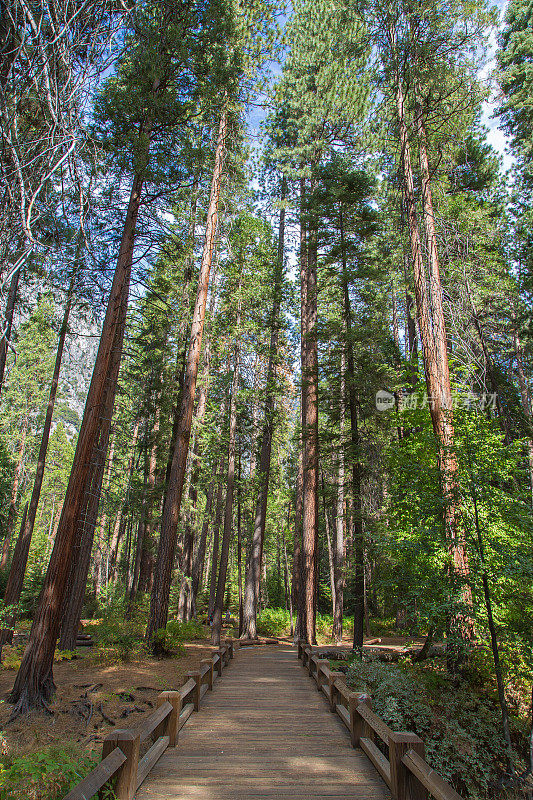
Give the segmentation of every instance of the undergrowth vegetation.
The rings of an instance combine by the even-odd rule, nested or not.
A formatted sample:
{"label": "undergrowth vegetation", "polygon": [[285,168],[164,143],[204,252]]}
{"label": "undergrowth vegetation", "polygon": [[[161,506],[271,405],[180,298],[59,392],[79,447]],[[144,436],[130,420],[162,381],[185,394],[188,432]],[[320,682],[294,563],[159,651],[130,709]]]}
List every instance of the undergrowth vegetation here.
{"label": "undergrowth vegetation", "polygon": [[[369,657],[363,661],[354,659],[350,664],[346,680],[353,690],[368,692],[371,696],[373,710],[395,731],[409,730],[424,739],[425,757],[429,764],[463,796],[475,800],[481,800],[501,794],[501,777],[508,772],[504,742],[501,732],[501,720],[494,687],[485,681],[482,687],[473,680],[459,682],[445,673],[444,668],[438,661],[428,661],[422,666],[404,660],[398,664],[383,663]],[[516,761],[515,767],[519,773],[525,770],[525,759],[527,751],[527,734],[525,720],[516,714],[511,717],[513,745]]]}
{"label": "undergrowth vegetation", "polygon": [[[59,800],[66,794],[97,765],[100,759],[99,754],[81,754],[73,748],[55,748],[51,747],[25,756],[0,756],[0,800]],[[104,789],[99,800],[112,800],[116,797],[111,789]]]}
{"label": "undergrowth vegetation", "polygon": [[[258,614],[257,621],[257,631],[260,636],[281,637],[291,635],[290,612],[283,608],[265,608]],[[333,617],[329,614],[323,614],[317,613],[316,622],[316,628],[317,636],[320,640],[328,641],[331,637],[333,622]],[[349,638],[353,632],[353,617],[345,617],[343,622],[344,630],[344,635]]]}
{"label": "undergrowth vegetation", "polygon": [[182,655],[185,653],[184,642],[188,640],[197,640],[205,638],[206,632],[203,625],[194,620],[183,622],[176,619],[168,621],[166,627],[157,631],[155,639],[161,646],[164,651],[176,655]]}

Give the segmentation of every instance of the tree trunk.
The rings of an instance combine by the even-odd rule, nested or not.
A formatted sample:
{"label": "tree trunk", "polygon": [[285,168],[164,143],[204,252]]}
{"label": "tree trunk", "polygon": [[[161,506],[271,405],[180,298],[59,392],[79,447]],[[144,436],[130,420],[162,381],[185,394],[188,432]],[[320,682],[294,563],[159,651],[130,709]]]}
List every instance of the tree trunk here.
{"label": "tree trunk", "polygon": [[[93,466],[89,476],[84,506],[78,522],[80,533],[75,555],[71,565],[67,594],[63,605],[59,645],[62,650],[74,650],[79,628],[93,548],[94,537],[106,460],[114,401],[114,392],[107,392],[99,433],[93,453],[92,462]],[[136,421],[132,439],[132,449],[127,469],[128,483],[128,491],[133,471],[135,451],[140,423]],[[112,364],[109,382],[110,386],[116,386],[121,361],[115,357]],[[125,324],[125,306],[123,323]],[[103,561],[103,551],[100,559]]]}
{"label": "tree trunk", "polygon": [[[222,520],[224,501],[224,486],[225,458],[223,454],[221,459],[215,515],[213,527],[213,537],[210,568],[209,573],[209,594],[208,615],[211,620],[212,618],[215,602],[218,569],[219,553],[220,529]],[[222,438],[224,432],[226,412],[226,398],[224,397],[220,410],[220,420],[221,418],[220,433]],[[229,374],[230,366],[231,351],[228,355],[226,367],[226,373]]]}
{"label": "tree trunk", "polygon": [[[235,462],[237,411],[237,397],[239,373],[239,347],[236,341],[235,347],[234,366],[229,413],[228,460],[226,483],[226,499],[224,524],[217,584],[213,614],[211,633],[211,643],[219,647],[221,639],[222,615],[226,582],[232,528],[235,473]],[[237,337],[240,323],[240,296],[236,323]]]}
{"label": "tree trunk", "polygon": [[361,467],[359,453],[358,414],[357,406],[358,404],[352,330],[353,326],[352,313],[350,301],[344,233],[344,221],[342,208],[340,214],[340,222],[342,269],[341,277],[343,297],[343,314],[346,337],[346,382],[350,423],[350,431],[353,504],[352,508],[353,544],[353,574],[354,620],[353,648],[360,651],[363,645],[364,635],[364,537],[362,505]]}
{"label": "tree trunk", "polygon": [[196,604],[201,580],[203,575],[208,531],[211,514],[214,495],[215,484],[215,480],[212,480],[208,488],[204,518],[197,551],[193,566],[192,583],[192,596],[191,600],[194,617],[196,614]]}
{"label": "tree trunk", "polygon": [[341,445],[338,454],[337,487],[337,503],[335,519],[335,537],[333,550],[334,566],[334,593],[335,601],[333,607],[333,622],[332,637],[336,644],[342,643],[343,631],[343,600],[344,578],[344,473],[344,438],[345,416],[345,356],[344,349],[341,358],[340,414],[339,419]]}
{"label": "tree trunk", "polygon": [[[5,605],[17,605],[20,600],[34,526],[41,492],[52,420],[56,397],[64,347],[66,338],[77,270],[76,264],[72,274],[66,300],[61,327],[59,333],[55,362],[38,457],[33,487],[27,513],[16,544],[4,596]],[[0,633],[0,653],[2,645],[12,639],[12,629],[17,616],[13,616],[9,622],[9,626]]]}
{"label": "tree trunk", "polygon": [[148,475],[149,469],[148,448],[148,444],[145,440],[144,451],[145,455],[144,459],[143,482],[141,512],[138,524],[135,549],[134,566],[131,576],[131,580],[128,589],[128,601],[126,611],[126,617],[132,613],[139,594],[139,589],[142,555],[145,535],[147,530],[146,521],[147,498],[148,492]]}
{"label": "tree trunk", "polygon": [[241,497],[242,493],[241,451],[241,447],[239,443],[238,475],[237,498],[237,560],[238,582],[238,592],[239,614],[238,632],[239,638],[242,634],[243,626],[243,593],[242,570],[242,528],[241,524],[242,520]]}
{"label": "tree trunk", "polygon": [[278,357],[279,321],[284,268],[285,202],[287,191],[287,180],[284,176],[282,180],[277,259],[274,277],[273,300],[270,327],[271,331],[266,382],[264,421],[259,466],[259,478],[260,486],[256,503],[250,555],[247,562],[243,608],[242,638],[257,639],[257,616],[260,588],[260,578],[266,520],[271,458],[271,449],[274,426],[276,380],[276,369]]}
{"label": "tree trunk", "polygon": [[[108,492],[110,484],[116,436],[116,430],[113,428],[110,432],[110,444],[107,459],[107,463],[103,486],[104,494]],[[102,547],[105,540],[105,531],[107,520],[107,514],[104,507],[101,517],[97,539],[98,542],[100,542]],[[117,406],[116,415],[119,416],[119,409]]]}
{"label": "tree trunk", "polygon": [[[471,589],[468,583],[469,573],[468,556],[457,513],[458,495],[457,461],[454,446],[453,403],[449,371],[446,330],[442,300],[442,292],[436,234],[434,222],[435,218],[432,200],[431,179],[427,153],[426,135],[422,104],[418,101],[416,119],[418,133],[423,209],[428,253],[429,273],[429,285],[432,321],[432,339],[431,355],[427,354],[433,363],[427,374],[436,379],[433,386],[428,385],[433,424],[439,444],[439,465],[444,504],[444,528],[452,562],[450,570],[453,590],[460,596],[460,607],[451,610],[450,631],[462,644],[452,642],[449,664],[455,669],[464,658],[464,646],[474,637],[473,606]],[[410,156],[403,146],[404,160]],[[415,286],[421,281],[415,277]]]}
{"label": "tree trunk", "polygon": [[[438,448],[439,467],[444,505],[443,524],[450,555],[450,580],[452,591],[460,593],[463,608],[451,610],[450,629],[453,638],[466,642],[473,637],[473,624],[471,616],[472,601],[470,589],[465,583],[468,573],[468,562],[464,543],[461,538],[456,510],[457,498],[457,464],[454,449],[453,411],[441,286],[432,201],[429,165],[427,158],[425,129],[421,104],[417,104],[416,123],[419,140],[423,211],[426,232],[429,267],[429,297],[419,231],[408,132],[405,116],[405,105],[396,55],[395,30],[391,27],[388,32],[394,63],[394,75],[403,178],[414,278],[415,296],[431,417]],[[450,666],[455,669],[462,657],[458,643],[450,648]]]}
{"label": "tree trunk", "polygon": [[224,484],[223,480],[225,460],[223,458],[218,486],[216,507],[213,528],[213,536],[209,577],[209,597],[208,614],[211,619],[214,609],[216,590],[218,569],[219,551],[220,525],[221,527],[224,498]]}
{"label": "tree trunk", "polygon": [[186,469],[200,355],[210,271],[216,232],[227,124],[227,112],[225,106],[221,115],[207,218],[205,241],[200,270],[197,296],[192,320],[190,341],[184,380],[176,441],[163,509],[159,544],[150,603],[150,612],[146,634],[147,641],[151,642],[157,630],[165,627],[168,616],[169,597],[183,487]]}
{"label": "tree trunk", "polygon": [[178,431],[184,379],[186,365],[185,361],[187,354],[187,335],[189,331],[191,307],[190,309],[190,289],[193,277],[194,259],[194,246],[195,242],[199,179],[195,177],[193,181],[189,222],[189,229],[187,239],[189,249],[185,257],[184,264],[183,282],[180,306],[181,312],[176,333],[177,349],[175,380],[177,391],[176,401],[174,405],[172,430],[170,439],[165,477],[165,485],[168,486]]}
{"label": "tree trunk", "polygon": [[[92,378],[90,385],[59,526],[29,640],[11,695],[11,701],[16,703],[13,715],[24,713],[33,708],[44,708],[55,690],[52,673],[53,657],[60,625],[63,600],[68,581],[70,563],[73,557],[79,517],[83,505],[92,456],[106,399],[106,379],[109,375],[114,349],[122,350],[123,331],[121,336],[116,336],[123,315],[122,307],[127,301],[131,272],[136,225],[144,176],[136,175],[133,181],[119,253]],[[145,131],[146,145],[146,159],[148,159],[149,131]],[[117,386],[109,386],[109,391],[114,394]]]}
{"label": "tree trunk", "polygon": [[[293,636],[294,632],[293,607],[292,600],[292,595],[290,589],[290,574],[288,562],[285,532],[282,528],[282,542],[284,566],[284,587],[286,606],[289,610],[290,630],[290,635]],[[287,529],[290,530],[290,518],[291,504],[289,503],[287,511]]]}
{"label": "tree trunk", "polygon": [[330,588],[332,599],[332,615],[335,619],[336,612],[335,603],[336,599],[335,592],[334,555],[331,532],[332,527],[336,529],[335,521],[331,522],[326,497],[325,482],[323,472],[321,469],[322,496],[327,545]]}
{"label": "tree trunk", "polygon": [[[204,353],[204,363],[196,416],[196,432],[192,458],[193,464],[189,492],[190,508],[185,522],[184,545],[181,564],[182,576],[178,605],[178,618],[183,621],[192,619],[194,612],[194,600],[192,582],[193,573],[194,533],[196,526],[196,509],[198,498],[198,483],[200,475],[201,452],[200,447],[200,434],[205,418],[210,365],[210,342],[208,338]],[[214,293],[210,305],[210,313],[212,313],[214,305]]]}
{"label": "tree trunk", "polygon": [[301,563],[306,609],[306,641],[310,644],[316,644],[316,618],[318,551],[318,369],[317,324],[317,258],[318,238],[317,224],[313,213],[309,215],[305,200],[305,186],[302,180],[301,213],[304,218],[301,222],[301,241],[303,245],[300,256],[301,296],[301,361],[302,383],[303,496],[302,513],[302,554]]}
{"label": "tree trunk", "polygon": [[294,535],[293,566],[291,591],[292,593],[292,601],[297,615],[294,633],[294,641],[305,640],[306,627],[305,620],[306,609],[302,578],[302,566],[301,562],[302,554],[302,514],[303,492],[302,455],[302,449],[300,448],[298,460],[298,467],[295,496]]}
{"label": "tree trunk", "polygon": [[[413,311],[415,303],[408,288],[406,288],[405,295],[405,307],[406,331],[407,335],[405,340],[406,352],[406,358],[409,362],[408,373],[408,381],[410,386],[413,391],[415,390],[418,382],[418,344],[415,319],[413,315]],[[403,256],[404,278],[407,287],[409,286],[409,255],[406,249]]]}
{"label": "tree trunk", "polygon": [[139,592],[151,591],[153,568],[153,559],[152,544],[154,524],[153,517],[154,498],[157,475],[157,454],[158,436],[160,425],[160,399],[159,397],[155,410],[153,427],[151,433],[151,442],[148,475],[148,495],[146,507],[145,530],[143,538],[143,547],[141,557],[141,562],[139,584]]}

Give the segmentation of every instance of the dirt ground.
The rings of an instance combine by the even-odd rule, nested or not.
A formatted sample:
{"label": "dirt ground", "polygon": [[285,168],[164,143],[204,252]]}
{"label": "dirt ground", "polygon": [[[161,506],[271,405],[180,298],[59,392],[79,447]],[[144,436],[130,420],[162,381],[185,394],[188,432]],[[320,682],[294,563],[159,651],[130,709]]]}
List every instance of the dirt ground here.
{"label": "dirt ground", "polygon": [[199,667],[201,659],[211,656],[212,649],[209,642],[201,640],[185,645],[186,653],[183,657],[164,659],[144,658],[125,663],[110,665],[97,664],[91,655],[82,655],[74,660],[54,664],[54,677],[57,688],[57,693],[50,707],[51,715],[35,713],[9,724],[11,706],[6,699],[17,673],[13,670],[0,669],[0,730],[5,742],[4,747],[9,754],[18,756],[51,746],[78,745],[85,750],[100,750],[104,737],[114,727],[128,728],[137,725],[145,714],[155,708],[157,696],[163,691],[179,689],[186,679],[186,672]]}
{"label": "dirt ground", "polygon": [[[100,750],[105,736],[114,727],[132,728],[139,723],[143,715],[155,708],[157,697],[161,691],[177,689],[185,682],[187,672],[198,667],[202,658],[210,657],[212,649],[208,639],[185,644],[185,655],[179,658],[157,659],[147,657],[112,665],[99,664],[89,652],[80,651],[77,659],[54,664],[54,671],[57,693],[50,707],[52,714],[35,713],[13,723],[9,722],[11,707],[7,699],[16,674],[14,670],[0,669],[0,729],[4,749],[11,755],[22,755],[49,747],[79,745],[82,750]],[[379,643],[374,639],[365,639],[366,646],[395,650],[405,647],[406,637],[381,637]],[[269,639],[263,636],[257,644],[293,642],[290,638]],[[351,650],[351,643],[347,640],[338,649]],[[321,643],[320,650],[331,650],[333,646]],[[410,642],[422,644],[422,639]]]}

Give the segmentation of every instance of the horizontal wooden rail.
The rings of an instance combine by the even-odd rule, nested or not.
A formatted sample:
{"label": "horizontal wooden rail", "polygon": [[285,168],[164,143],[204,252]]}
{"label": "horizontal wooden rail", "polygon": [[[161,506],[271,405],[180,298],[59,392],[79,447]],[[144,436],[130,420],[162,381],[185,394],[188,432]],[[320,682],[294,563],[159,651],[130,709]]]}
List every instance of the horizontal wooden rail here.
{"label": "horizontal wooden rail", "polygon": [[140,736],[140,743],[144,742],[154,731],[160,724],[166,721],[172,710],[172,705],[167,701],[165,701],[153,712],[148,716],[138,728]]}
{"label": "horizontal wooden rail", "polygon": [[179,731],[185,725],[188,719],[193,712],[194,711],[194,707],[193,703],[190,703],[184,706],[179,719]]}
{"label": "horizontal wooden rail", "polygon": [[[199,711],[201,702],[208,690],[212,690],[215,677],[220,677],[223,669],[236,654],[237,646],[232,640],[228,640],[208,659],[202,659],[200,670],[188,674],[188,678],[180,690],[163,692],[158,697],[157,708],[136,727],[129,729],[115,729],[106,736],[103,744],[102,759],[95,769],[65,796],[63,800],[89,800],[108,784],[113,788],[117,800],[131,800],[153,767],[168,747],[174,747],[178,742],[179,732],[194,711]],[[140,745],[151,737],[154,743],[140,759]]]}
{"label": "horizontal wooden rail", "polygon": [[152,746],[138,764],[136,783],[136,789],[138,789],[144,781],[152,768],[169,745],[169,736],[163,736],[158,738],[156,742]]}
{"label": "horizontal wooden rail", "polygon": [[65,796],[64,800],[78,800],[78,798],[89,799],[95,794],[118,773],[126,761],[126,757],[120,748],[116,747],[111,753],[104,758],[92,772],[88,775],[73,789]]}
{"label": "horizontal wooden rail", "polygon": [[298,657],[309,674],[316,682],[317,688],[328,700],[332,712],[337,714],[350,732],[352,746],[361,748],[371,761],[391,791],[394,800],[427,800],[428,793],[436,800],[462,800],[452,787],[424,761],[424,742],[412,732],[394,732],[371,708],[371,699],[368,694],[350,691],[344,681],[343,673],[332,671],[328,660],[321,659],[319,653],[303,641],[298,641]]}
{"label": "horizontal wooden rail", "polygon": [[409,771],[413,775],[422,783],[431,795],[437,800],[461,800],[460,795],[437,773],[413,750],[408,750],[403,757],[402,761]]}

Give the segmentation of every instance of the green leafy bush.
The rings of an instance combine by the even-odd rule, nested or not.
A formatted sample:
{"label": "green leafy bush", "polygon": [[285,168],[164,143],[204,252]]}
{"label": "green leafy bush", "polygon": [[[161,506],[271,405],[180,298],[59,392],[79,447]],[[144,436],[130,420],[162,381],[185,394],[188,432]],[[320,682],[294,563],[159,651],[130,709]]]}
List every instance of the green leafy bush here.
{"label": "green leafy bush", "polygon": [[373,709],[394,730],[409,730],[424,739],[426,758],[429,764],[463,796],[478,800],[493,795],[498,780],[505,770],[506,759],[498,708],[486,695],[477,694],[467,683],[459,687],[444,673],[427,667],[423,668],[409,665],[391,665],[371,660],[362,662],[354,659],[350,665],[347,676],[348,684],[355,690],[371,693]]}
{"label": "green leafy bush", "polygon": [[[257,630],[259,635],[275,637],[286,636],[290,636],[290,616],[289,611],[283,608],[266,608],[261,611],[257,618]],[[333,617],[329,614],[317,614],[316,621],[316,634],[321,638],[331,638],[333,623]],[[353,617],[344,617],[343,622],[344,635],[349,635],[353,630]]]}
{"label": "green leafy bush", "polygon": [[[3,756],[0,765],[0,800],[59,800],[86,776],[96,766],[100,759],[96,754],[88,754],[80,756],[79,752],[68,749],[49,748],[26,756],[16,757]],[[103,793],[103,800],[112,800],[115,796],[110,788]]]}
{"label": "green leafy bush", "polygon": [[288,636],[290,633],[290,620],[289,613],[286,609],[278,608],[266,608],[261,611],[257,618],[257,631],[259,635],[275,637],[282,636]]}
{"label": "green leafy bush", "polygon": [[97,655],[105,660],[112,660],[129,661],[135,655],[140,655],[144,648],[143,632],[136,622],[116,619],[112,621],[109,617],[90,627],[97,643]]}
{"label": "green leafy bush", "polygon": [[196,640],[205,638],[206,633],[204,627],[198,622],[194,620],[185,623],[175,619],[169,621],[165,627],[157,631],[155,638],[158,643],[164,651],[178,655],[183,655],[185,651],[183,644],[184,641]]}

